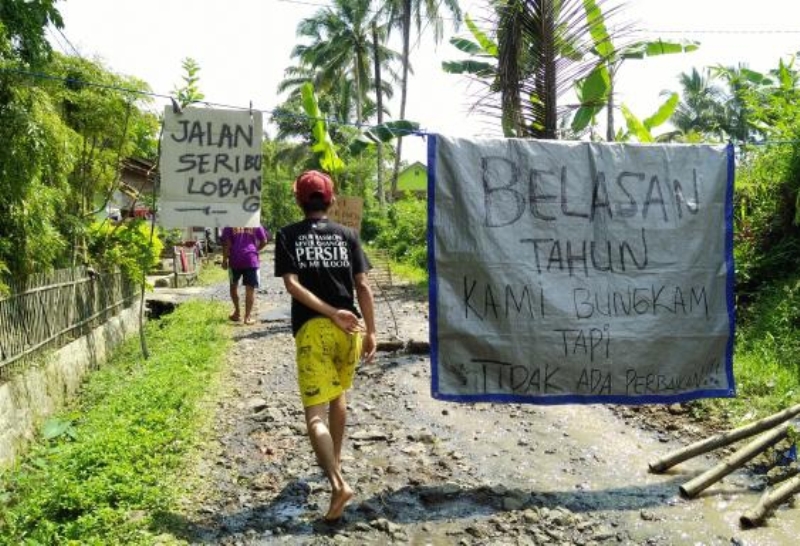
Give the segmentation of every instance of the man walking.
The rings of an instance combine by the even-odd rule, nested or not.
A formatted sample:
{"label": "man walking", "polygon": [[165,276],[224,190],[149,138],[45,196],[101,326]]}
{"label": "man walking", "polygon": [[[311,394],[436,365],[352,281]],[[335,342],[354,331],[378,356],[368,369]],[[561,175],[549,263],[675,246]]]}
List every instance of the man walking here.
{"label": "man walking", "polygon": [[359,358],[371,363],[376,351],[376,337],[373,296],[367,277],[369,265],[356,233],[352,230],[328,219],[327,212],[334,199],[333,183],[329,176],[317,171],[306,171],[297,178],[294,185],[295,200],[304,211],[304,220],[281,229],[276,236],[275,275],[283,278],[284,284],[292,299],[291,316],[293,333],[295,337],[298,380],[310,442],[318,461],[331,485],[331,501],[324,519],[334,521],[340,519],[346,504],[355,495],[341,473],[341,455],[346,419],[346,392],[351,386]]}
{"label": "man walking", "polygon": [[224,227],[221,237],[223,248],[222,268],[229,271],[230,295],[234,309],[233,313],[229,317],[233,322],[238,322],[242,319],[238,289],[240,278],[245,287],[245,301],[244,324],[249,325],[256,323],[251,315],[255,299],[255,290],[259,287],[260,281],[259,273],[260,263],[259,253],[265,248],[270,237],[262,226],[252,228],[238,228]]}

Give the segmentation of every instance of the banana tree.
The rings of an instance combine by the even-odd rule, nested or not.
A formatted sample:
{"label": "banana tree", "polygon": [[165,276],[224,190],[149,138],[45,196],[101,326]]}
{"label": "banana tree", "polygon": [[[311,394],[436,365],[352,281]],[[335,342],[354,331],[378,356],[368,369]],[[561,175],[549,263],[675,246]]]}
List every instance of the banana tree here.
{"label": "banana tree", "polygon": [[458,49],[472,56],[470,60],[442,64],[445,71],[470,75],[486,86],[487,93],[479,98],[475,107],[498,111],[505,136],[554,139],[560,134],[559,121],[571,110],[560,105],[561,98],[573,89],[575,82],[587,76],[596,66],[596,61],[585,54],[594,44],[589,32],[592,22],[585,16],[582,0],[508,0],[501,2],[491,2],[493,26],[491,37],[478,31],[470,21],[468,26],[475,40],[459,38],[450,42]]}
{"label": "banana tree", "polygon": [[380,124],[363,130],[349,146],[349,151],[353,154],[358,154],[369,146],[388,143],[395,139],[403,137],[418,131],[420,127],[419,123],[406,120],[397,120]]}
{"label": "banana tree", "polygon": [[[487,99],[494,93],[498,91],[499,69],[499,52],[497,42],[479,29],[467,13],[464,21],[474,40],[459,36],[451,38],[450,42],[455,48],[471,57],[467,59],[452,61],[443,61],[442,66],[443,71],[453,74],[464,75],[484,84],[488,90],[487,94],[478,99],[477,106],[482,107],[486,106]],[[501,119],[504,136],[510,137],[517,136],[516,125],[513,121],[517,117],[513,108],[504,102],[501,106]]]}
{"label": "banana tree", "polygon": [[498,69],[498,44],[477,27],[471,18],[467,13],[464,20],[465,24],[476,41],[460,36],[451,38],[450,43],[459,50],[474,58],[457,61],[444,61],[441,66],[445,72],[455,74],[464,74],[483,79],[496,77]]}
{"label": "banana tree", "polygon": [[572,128],[576,133],[582,131],[594,120],[596,115],[605,107],[607,114],[607,141],[613,141],[615,137],[614,117],[614,89],[617,74],[623,63],[630,59],[641,59],[669,54],[686,53],[697,50],[700,44],[695,41],[670,42],[659,39],[650,41],[639,41],[625,46],[617,47],[613,44],[605,23],[605,17],[595,0],[583,0],[584,7],[594,47],[592,51],[598,58],[597,66],[587,77],[577,82],[576,89],[580,105],[573,119]]}
{"label": "banana tree", "polygon": [[652,132],[653,129],[666,123],[674,113],[679,103],[679,95],[673,92],[668,98],[657,110],[654,114],[642,120],[637,117],[623,104],[621,108],[627,127],[627,132],[620,131],[616,136],[616,140],[623,141],[628,141],[634,136],[638,142],[646,143],[659,142],[668,140],[672,137],[673,133],[668,133],[656,136]]}
{"label": "banana tree", "polygon": [[344,164],[337,154],[333,141],[327,129],[327,123],[319,107],[314,91],[313,83],[308,82],[301,87],[303,109],[310,120],[312,137],[312,141],[311,150],[317,154],[321,168],[327,172],[335,176],[344,169]]}

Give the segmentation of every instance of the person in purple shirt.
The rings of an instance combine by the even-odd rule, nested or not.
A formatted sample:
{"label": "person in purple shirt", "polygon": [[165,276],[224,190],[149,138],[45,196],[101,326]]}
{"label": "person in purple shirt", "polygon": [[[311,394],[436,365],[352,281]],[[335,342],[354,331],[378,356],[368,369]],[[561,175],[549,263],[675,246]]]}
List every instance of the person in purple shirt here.
{"label": "person in purple shirt", "polygon": [[260,251],[264,249],[269,239],[268,232],[261,226],[253,228],[239,228],[225,227],[222,232],[221,239],[223,247],[223,255],[222,268],[229,270],[230,294],[234,307],[234,311],[229,317],[231,321],[239,322],[242,318],[238,290],[240,278],[245,287],[245,303],[244,324],[250,325],[255,323],[251,315],[255,298],[255,290],[259,285]]}

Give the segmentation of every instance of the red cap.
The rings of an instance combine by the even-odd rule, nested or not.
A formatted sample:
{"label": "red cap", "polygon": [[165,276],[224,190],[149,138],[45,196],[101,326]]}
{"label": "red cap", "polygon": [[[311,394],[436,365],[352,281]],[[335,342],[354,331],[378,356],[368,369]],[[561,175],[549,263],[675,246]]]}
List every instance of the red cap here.
{"label": "red cap", "polygon": [[321,172],[314,170],[309,170],[298,176],[294,183],[293,190],[298,200],[302,204],[307,204],[314,194],[319,194],[322,198],[324,204],[329,205],[332,201],[334,191],[332,179],[327,175]]}

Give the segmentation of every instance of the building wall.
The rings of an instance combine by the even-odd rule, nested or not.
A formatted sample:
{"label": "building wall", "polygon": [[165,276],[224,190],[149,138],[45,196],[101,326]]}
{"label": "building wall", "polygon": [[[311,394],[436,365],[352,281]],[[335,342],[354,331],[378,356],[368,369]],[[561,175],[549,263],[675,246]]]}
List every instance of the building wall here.
{"label": "building wall", "polygon": [[427,187],[427,169],[425,165],[418,163],[413,164],[400,173],[398,177],[398,183],[397,188],[401,191],[410,191],[414,192],[421,191],[426,191]]}

